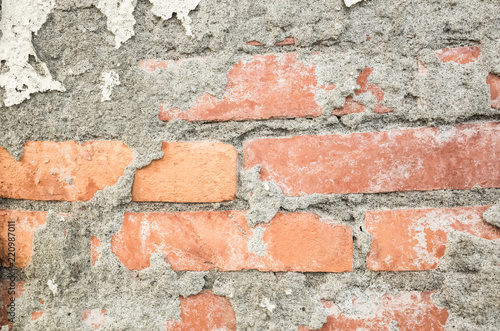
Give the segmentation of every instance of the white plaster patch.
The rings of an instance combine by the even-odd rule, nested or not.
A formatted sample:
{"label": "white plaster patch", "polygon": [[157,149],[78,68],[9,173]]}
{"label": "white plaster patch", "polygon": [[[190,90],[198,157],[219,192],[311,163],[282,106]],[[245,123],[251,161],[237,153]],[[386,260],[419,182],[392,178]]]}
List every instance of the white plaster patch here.
{"label": "white plaster patch", "polygon": [[104,84],[100,86],[102,90],[102,95],[101,102],[108,101],[110,101],[113,87],[120,85],[119,76],[115,71],[111,70],[112,71],[104,72],[102,73],[101,78]]}
{"label": "white plaster patch", "polygon": [[357,3],[363,1],[361,0],[344,0],[345,5],[348,7],[349,7]]}
{"label": "white plaster patch", "polygon": [[48,280],[47,284],[49,288],[55,296],[56,292],[57,294],[58,288],[57,290],[58,286],[58,285],[53,282],[52,280]]}
{"label": "white plaster patch", "polygon": [[166,21],[172,17],[173,13],[177,13],[177,18],[181,21],[186,31],[186,35],[193,36],[190,25],[192,21],[188,15],[190,11],[195,9],[201,0],[149,0],[153,5],[152,10],[153,14],[160,17]]}
{"label": "white plaster patch", "polygon": [[137,0],[97,0],[96,6],[107,18],[107,27],[115,36],[115,48],[119,48],[121,44],[131,38],[134,34],[134,26],[136,22],[133,14]]}
{"label": "white plaster patch", "polygon": [[3,101],[6,107],[18,104],[29,98],[31,94],[50,90],[65,91],[61,83],[53,79],[46,65],[37,58],[32,43],[32,32],[36,33],[46,21],[48,15],[55,5],[55,0],[3,0],[2,5],[2,19],[0,23],[0,28],[2,32],[2,37],[0,41],[0,86],[5,88],[6,97]]}
{"label": "white plaster patch", "polygon": [[260,307],[267,308],[271,313],[276,307],[276,305],[272,303],[269,299],[269,298],[264,297],[260,304]]}

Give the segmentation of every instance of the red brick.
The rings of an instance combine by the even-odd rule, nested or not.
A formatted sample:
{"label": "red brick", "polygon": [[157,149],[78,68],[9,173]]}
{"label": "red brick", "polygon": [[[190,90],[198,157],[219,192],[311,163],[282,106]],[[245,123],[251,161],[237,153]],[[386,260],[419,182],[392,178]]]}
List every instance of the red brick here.
{"label": "red brick", "polygon": [[[375,96],[376,100],[376,104],[372,112],[379,113],[385,113],[390,111],[390,109],[382,106],[383,96],[384,98],[384,93],[377,85],[368,83],[368,78],[371,74],[375,68],[365,68],[359,75],[356,82],[360,87],[353,92],[357,95],[360,95],[364,93],[371,93]],[[352,96],[348,96],[346,100],[343,108],[337,109],[331,113],[337,116],[340,116],[353,113],[360,113],[366,111],[365,107],[361,104],[354,101]]]}
{"label": "red brick", "polygon": [[115,141],[95,141],[79,144],[75,141],[55,142],[31,141],[24,144],[24,152],[20,161],[16,161],[4,148],[0,147],[0,198],[40,200],[63,200],[67,201],[90,200],[96,192],[116,183],[119,177],[123,175],[125,167],[133,161],[133,152],[123,143]]}
{"label": "red brick", "polygon": [[33,234],[35,230],[46,222],[47,212],[10,210],[0,210],[0,259],[2,262],[2,266],[9,267],[10,263],[9,258],[13,258],[11,254],[9,257],[8,222],[12,220],[15,221],[15,226],[14,237],[10,236],[11,238],[15,238],[15,262],[14,266],[18,268],[24,268],[30,261],[32,252],[33,240]]}
{"label": "red brick", "polygon": [[235,199],[237,184],[237,150],[232,146],[224,143],[202,142],[181,142],[169,143],[163,142],[162,147],[164,154],[163,158],[154,161],[147,166],[136,171],[132,191],[133,201],[198,202],[217,202]]}
{"label": "red brick", "polygon": [[249,243],[254,235],[254,230],[247,225],[244,211],[227,211],[223,212],[136,213],[125,213],[123,223],[119,232],[113,236],[111,246],[113,252],[127,268],[134,270],[138,270],[148,267],[151,255],[156,252],[164,254],[166,260],[175,271],[187,270],[198,271],[216,269],[223,271],[250,269],[257,269],[263,271],[307,271],[340,272],[352,270],[352,230],[348,225],[326,223],[320,220],[317,215],[304,213],[279,213],[269,224],[261,225],[264,229],[263,242],[268,249],[262,257],[249,250]]}
{"label": "red brick", "polygon": [[[433,292],[401,292],[395,295],[386,295],[381,298],[379,304],[376,294],[369,303],[356,304],[357,298],[353,297],[353,306],[356,306],[362,313],[358,315],[342,314],[339,309],[329,302],[325,302],[325,307],[330,309],[332,313],[327,319],[327,321],[319,331],[351,331],[364,330],[389,331],[394,329],[390,326],[392,321],[396,322],[398,331],[432,330],[434,331],[445,330],[445,325],[449,315],[447,309],[443,308],[438,308],[433,302],[431,296]],[[308,328],[302,327],[298,331],[308,331]]]}
{"label": "red brick", "polygon": [[487,82],[490,86],[491,103],[491,107],[495,109],[500,109],[500,77],[496,75],[492,74],[489,74],[487,78]]}
{"label": "red brick", "polygon": [[315,65],[301,62],[295,53],[288,53],[279,55],[272,54],[262,55],[254,55],[252,60],[248,62],[242,60],[235,64],[227,75],[228,82],[223,98],[219,99],[207,93],[198,98],[196,105],[190,109],[183,111],[176,108],[170,109],[161,106],[159,118],[164,121],[176,119],[182,119],[190,121],[219,121],[303,117],[314,117],[322,115],[322,110],[315,100],[315,93],[321,89],[332,89],[334,85],[324,86],[319,86],[315,71]]}
{"label": "red brick", "polygon": [[167,331],[186,331],[199,330],[214,331],[219,330],[232,331],[237,329],[235,313],[229,300],[224,297],[214,295],[210,290],[205,290],[196,295],[187,297],[188,298],[180,297],[181,311],[180,320],[173,320],[167,321],[165,325]]}
{"label": "red brick", "polygon": [[87,327],[91,329],[96,330],[100,329],[108,320],[107,315],[106,317],[107,311],[103,309],[87,309],[82,312],[81,317],[82,321]]}
{"label": "red brick", "polygon": [[460,64],[465,64],[469,63],[474,62],[479,58],[480,52],[480,48],[476,46],[471,47],[465,47],[451,48],[436,50],[436,54],[440,60],[444,63],[450,62],[454,62]]}
{"label": "red brick", "polygon": [[274,44],[277,46],[282,46],[293,45],[295,44],[295,40],[294,37],[286,37],[286,38]]}
{"label": "red brick", "polygon": [[35,321],[41,317],[42,317],[43,313],[43,311],[39,310],[35,311],[34,311],[31,316],[31,321]]}
{"label": "red brick", "polygon": [[248,141],[244,142],[244,168],[248,169],[261,164],[260,180],[276,182],[286,195],[297,196],[318,193],[324,194],[341,193],[370,193],[403,191],[454,189],[469,189],[476,185],[486,188],[500,188],[500,122],[458,125],[449,131],[440,133],[437,128],[422,128],[377,132],[355,133],[347,135],[327,135],[297,136],[289,138],[271,138]]}
{"label": "red brick", "polygon": [[440,259],[444,256],[448,233],[453,230],[466,232],[485,239],[500,239],[500,230],[482,220],[482,214],[489,207],[464,207],[462,208],[425,209],[414,209],[369,211],[365,213],[366,228],[373,237],[370,252],[367,257],[367,267],[372,270],[395,271],[422,270],[437,269]]}

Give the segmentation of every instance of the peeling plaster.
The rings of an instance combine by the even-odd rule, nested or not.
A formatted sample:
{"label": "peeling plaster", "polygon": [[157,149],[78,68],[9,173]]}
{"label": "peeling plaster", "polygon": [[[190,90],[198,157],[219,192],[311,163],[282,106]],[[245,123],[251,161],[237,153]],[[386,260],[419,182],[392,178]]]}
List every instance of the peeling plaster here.
{"label": "peeling plaster", "polygon": [[5,106],[10,106],[18,104],[29,98],[31,94],[50,90],[65,91],[61,83],[53,79],[45,63],[39,60],[32,45],[32,32],[36,33],[47,20],[48,15],[55,5],[55,0],[4,0],[2,4],[2,19],[0,23],[0,28],[2,32],[2,37],[0,41],[0,86],[5,88],[6,97],[4,101]]}
{"label": "peeling plaster", "polygon": [[177,18],[181,21],[186,31],[186,35],[193,36],[190,25],[192,21],[188,15],[190,11],[195,9],[197,7],[201,0],[149,0],[153,5],[152,12],[166,21],[172,17],[173,13],[177,13]]}
{"label": "peeling plaster", "polygon": [[122,44],[134,35],[134,26],[136,22],[133,14],[137,0],[98,0],[96,6],[107,18],[107,24],[108,30],[112,32],[115,36],[115,48],[119,48]]}
{"label": "peeling plaster", "polygon": [[108,101],[112,100],[110,99],[113,87],[120,85],[119,75],[114,71],[113,70],[106,72],[102,72],[101,78],[104,84],[100,86],[102,90],[102,95],[101,102]]}
{"label": "peeling plaster", "polygon": [[355,4],[362,1],[363,0],[344,0],[345,5],[348,7],[350,7]]}

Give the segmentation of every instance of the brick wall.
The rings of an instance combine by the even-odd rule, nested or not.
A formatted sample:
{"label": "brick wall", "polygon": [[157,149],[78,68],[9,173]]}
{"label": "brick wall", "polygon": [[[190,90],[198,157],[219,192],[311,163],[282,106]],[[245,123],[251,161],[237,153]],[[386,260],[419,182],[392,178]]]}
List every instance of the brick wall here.
{"label": "brick wall", "polygon": [[[27,101],[3,106],[5,136],[0,147],[0,259],[2,266],[0,323],[8,329],[31,330],[416,330],[492,330],[499,319],[500,231],[496,204],[500,198],[500,71],[498,34],[494,35],[494,14],[482,3],[483,17],[482,36],[476,37],[466,18],[453,22],[452,32],[434,32],[440,41],[421,40],[426,33],[405,31],[412,23],[422,29],[427,24],[414,20],[384,33],[397,39],[404,30],[408,47],[382,37],[384,1],[340,1],[332,11],[355,17],[371,14],[377,20],[343,26],[336,37],[329,36],[320,20],[271,23],[283,16],[270,9],[268,27],[281,24],[281,32],[251,34],[218,31],[232,40],[228,44],[204,44],[216,31],[203,35],[198,15],[213,16],[203,0],[170,20],[147,2],[137,4],[137,35],[118,42],[123,27],[114,29],[104,6],[56,7],[33,44],[40,50],[39,66],[49,66],[55,80],[62,80],[66,90],[30,86]],[[107,26],[90,30],[98,39],[71,43],[56,30],[80,19],[68,16],[71,12],[89,22],[91,12],[105,24],[96,7],[108,16]],[[87,54],[107,54],[104,67],[118,71],[121,79],[109,80],[110,75],[96,76],[98,62]],[[298,27],[319,26],[318,40],[309,41]],[[80,48],[86,55],[73,65],[65,53]],[[150,45],[175,43],[172,38],[190,38],[167,51]],[[14,324],[8,315],[11,298],[17,300]],[[190,28],[190,9],[196,38],[183,36]],[[8,230],[15,223],[15,241]],[[15,282],[7,277],[14,266]],[[15,263],[8,259],[15,246]],[[405,17],[391,10],[389,17]],[[126,10],[124,1],[117,10]]]}

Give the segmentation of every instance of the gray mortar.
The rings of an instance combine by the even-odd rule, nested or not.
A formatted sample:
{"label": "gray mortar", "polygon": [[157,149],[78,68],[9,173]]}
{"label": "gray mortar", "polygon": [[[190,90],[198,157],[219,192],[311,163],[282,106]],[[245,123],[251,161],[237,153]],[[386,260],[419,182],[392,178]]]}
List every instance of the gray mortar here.
{"label": "gray mortar", "polygon": [[[46,22],[32,39],[36,54],[48,67],[54,79],[62,83],[66,91],[35,94],[19,105],[0,108],[0,123],[5,132],[0,137],[0,144],[19,159],[25,141],[36,140],[64,141],[121,140],[135,151],[134,164],[128,167],[117,184],[100,192],[89,202],[68,203],[0,199],[0,208],[52,211],[45,226],[36,231],[32,261],[26,269],[19,271],[19,278],[30,282],[25,295],[18,302],[18,330],[85,330],[79,319],[83,309],[106,309],[113,323],[109,330],[155,330],[167,319],[179,317],[179,295],[187,296],[208,288],[229,298],[236,312],[239,330],[294,330],[303,324],[318,329],[327,319],[319,299],[332,300],[342,311],[354,313],[348,299],[353,293],[362,298],[368,289],[382,294],[403,291],[439,291],[436,300],[451,311],[447,330],[492,330],[500,324],[499,271],[490,265],[498,256],[498,244],[462,234],[450,235],[443,267],[437,270],[421,272],[379,273],[366,270],[365,259],[372,239],[363,226],[365,210],[405,208],[428,208],[491,205],[500,199],[500,189],[477,189],[465,191],[398,192],[379,194],[317,195],[301,197],[285,197],[274,183],[268,182],[269,192],[258,179],[255,170],[242,170],[242,142],[247,139],[312,134],[339,134],[407,128],[432,125],[445,128],[458,123],[500,120],[500,111],[488,107],[489,91],[484,80],[488,72],[500,73],[500,14],[496,1],[365,1],[347,8],[341,0],[312,0],[299,2],[203,0],[190,14],[195,39],[187,36],[181,22],[175,19],[163,20],[153,15],[149,1],[139,0],[136,6],[134,36],[116,50],[114,36],[106,27],[106,17],[88,1],[59,1]],[[249,210],[248,222],[251,226],[268,222],[277,211],[317,212],[322,218],[345,223],[353,227],[354,245],[354,271],[350,273],[267,273],[254,271],[236,272],[173,272],[158,255],[152,257],[150,268],[137,272],[127,270],[110,250],[110,237],[120,229],[124,211],[179,211],[184,210]],[[333,82],[337,87],[334,91],[317,93],[316,99],[324,109],[324,116],[311,119],[281,119],[219,123],[175,121],[163,123],[157,119],[159,103],[184,110],[192,106],[200,95],[207,92],[221,98],[227,82],[226,73],[239,59],[248,60],[250,55],[297,51],[300,59],[308,63],[318,63],[316,70],[320,84]],[[160,141],[222,141],[234,145],[239,153],[239,187],[236,201],[209,204],[143,203],[131,202],[130,191],[135,170],[162,156]],[[330,116],[330,110],[343,106],[346,95],[353,95],[357,75],[366,67],[376,67],[368,82],[379,85],[385,94],[383,105],[395,109],[387,114],[364,113],[340,117]],[[481,45],[481,55],[479,61],[464,66],[440,63],[432,51],[439,48]],[[137,61],[146,59],[173,60],[191,57],[207,57],[206,62],[188,61],[151,74],[137,67]],[[101,73],[111,69],[118,73],[121,84],[113,88],[110,101],[101,102]],[[90,235],[96,235],[102,243],[100,260],[94,268],[90,264]],[[492,207],[485,213],[485,219],[496,226],[498,207]],[[371,109],[374,99],[368,93],[354,98]],[[289,36],[295,37],[295,45],[283,47],[271,46]],[[37,308],[46,312],[35,324],[29,321],[30,313]],[[419,55],[428,71],[425,76],[418,75],[416,59]],[[264,249],[256,236],[251,249],[262,254]],[[58,285],[58,293],[54,295],[47,286],[48,279]],[[268,46],[255,47],[244,44],[255,39]],[[69,213],[64,221],[54,213]],[[38,304],[38,298],[45,298],[45,305]],[[0,88],[0,100],[6,96]]]}
{"label": "gray mortar", "polygon": [[490,207],[483,215],[483,219],[487,222],[497,227],[500,227],[500,202]]}

